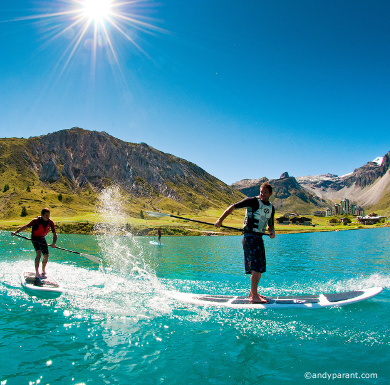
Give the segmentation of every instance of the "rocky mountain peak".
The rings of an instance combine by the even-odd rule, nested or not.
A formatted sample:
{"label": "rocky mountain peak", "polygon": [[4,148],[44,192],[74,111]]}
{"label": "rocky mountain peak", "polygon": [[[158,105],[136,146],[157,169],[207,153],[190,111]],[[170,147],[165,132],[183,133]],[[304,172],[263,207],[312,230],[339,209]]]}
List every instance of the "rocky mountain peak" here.
{"label": "rocky mountain peak", "polygon": [[[269,182],[273,188],[273,193],[271,200],[276,209],[286,211],[284,212],[295,211],[299,211],[304,213],[308,213],[318,207],[325,207],[327,203],[313,194],[305,190],[297,181],[294,177],[289,176],[288,172],[284,172],[279,179],[271,179]],[[244,181],[239,181],[232,185],[232,187],[238,190],[247,196],[255,196],[259,195],[260,186],[265,180],[268,181],[267,177],[262,179],[252,180],[251,186],[245,186]]]}
{"label": "rocky mountain peak", "polygon": [[[274,187],[274,192],[273,196],[275,207],[280,209],[290,207],[294,210],[294,206],[298,205],[305,208],[309,211],[316,207],[332,206],[334,201],[338,201],[347,198],[362,205],[366,204],[369,205],[375,204],[385,197],[390,188],[390,152],[385,155],[356,169],[351,173],[342,176],[338,176],[334,174],[327,174],[294,178],[289,176],[288,172],[284,172],[279,179],[269,180],[270,184]],[[258,195],[259,183],[253,183],[250,188],[242,188],[241,181],[231,185],[247,196],[253,196]],[[295,203],[287,203],[295,199]]]}
{"label": "rocky mountain peak", "polygon": [[86,187],[96,191],[109,184],[115,184],[136,197],[149,197],[162,196],[180,202],[192,200],[197,207],[220,201],[225,203],[233,201],[242,197],[237,192],[196,165],[183,159],[159,151],[144,143],[140,144],[124,142],[104,132],[84,130],[78,126],[71,129],[63,130],[38,137],[34,137],[27,139],[22,155],[25,167],[43,183],[66,185],[75,191]]}

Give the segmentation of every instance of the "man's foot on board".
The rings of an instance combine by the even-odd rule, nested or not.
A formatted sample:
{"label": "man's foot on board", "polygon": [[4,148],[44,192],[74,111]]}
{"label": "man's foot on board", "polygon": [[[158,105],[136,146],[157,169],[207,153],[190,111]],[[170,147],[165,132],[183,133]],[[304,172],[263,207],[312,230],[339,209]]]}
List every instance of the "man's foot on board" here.
{"label": "man's foot on board", "polygon": [[40,273],[36,273],[35,276],[35,278],[41,279],[42,277]]}
{"label": "man's foot on board", "polygon": [[249,297],[250,304],[251,303],[268,303],[268,301],[266,297],[261,295],[257,295],[259,296]]}
{"label": "man's foot on board", "polygon": [[[258,294],[258,298],[259,297],[263,299],[267,299],[267,297],[263,295]],[[248,296],[248,298],[252,299],[250,298],[252,298],[252,294],[250,293]]]}
{"label": "man's foot on board", "polygon": [[47,278],[47,274],[44,272],[42,272],[41,275],[41,279],[46,279]]}

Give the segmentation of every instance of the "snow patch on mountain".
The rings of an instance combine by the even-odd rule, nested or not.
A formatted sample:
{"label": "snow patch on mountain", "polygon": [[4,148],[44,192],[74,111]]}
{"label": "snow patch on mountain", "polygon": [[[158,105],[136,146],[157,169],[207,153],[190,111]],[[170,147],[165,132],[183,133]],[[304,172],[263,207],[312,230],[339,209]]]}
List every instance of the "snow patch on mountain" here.
{"label": "snow patch on mountain", "polygon": [[378,157],[376,158],[371,162],[376,163],[380,166],[382,165],[384,157]]}

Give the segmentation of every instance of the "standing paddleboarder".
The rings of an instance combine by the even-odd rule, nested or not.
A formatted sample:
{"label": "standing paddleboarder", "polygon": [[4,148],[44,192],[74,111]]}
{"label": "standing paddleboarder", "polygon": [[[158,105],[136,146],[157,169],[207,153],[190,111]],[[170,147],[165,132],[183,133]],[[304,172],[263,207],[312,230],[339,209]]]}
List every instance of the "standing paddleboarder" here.
{"label": "standing paddleboarder", "polygon": [[272,194],[272,186],[266,182],[260,186],[260,195],[256,197],[247,198],[239,202],[228,207],[215,224],[216,229],[221,227],[223,220],[236,209],[242,208],[246,208],[246,212],[244,224],[243,246],[245,262],[245,270],[247,274],[251,274],[251,288],[249,296],[250,301],[256,303],[267,303],[266,297],[258,294],[257,289],[261,276],[266,270],[266,263],[264,243],[262,237],[268,225],[269,235],[271,239],[275,238],[274,221],[274,216],[275,210],[269,199]]}
{"label": "standing paddleboarder", "polygon": [[[53,242],[51,245],[52,249],[56,247],[57,235],[54,223],[50,218],[50,210],[46,208],[41,210],[41,215],[34,219],[26,225],[21,227],[16,231],[11,233],[13,236],[18,233],[25,230],[30,227],[32,227],[32,231],[31,238],[33,244],[36,251],[35,266],[35,270],[36,278],[40,279],[42,278],[46,278],[46,266],[48,261],[49,253],[48,249],[48,245],[45,238],[51,229],[53,236]],[[40,260],[43,253],[42,268],[42,274],[39,273],[39,268]]]}

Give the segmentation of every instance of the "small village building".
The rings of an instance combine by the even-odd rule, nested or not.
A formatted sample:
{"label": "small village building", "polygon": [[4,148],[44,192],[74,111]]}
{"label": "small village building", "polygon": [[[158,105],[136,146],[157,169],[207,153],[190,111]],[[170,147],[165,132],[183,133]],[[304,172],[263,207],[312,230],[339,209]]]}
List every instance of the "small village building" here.
{"label": "small village building", "polygon": [[300,217],[301,223],[303,225],[311,226],[312,224],[312,219],[307,217]]}
{"label": "small village building", "polygon": [[349,218],[345,217],[343,218],[341,218],[341,223],[342,221],[343,225],[347,225],[351,223],[352,222]]}
{"label": "small village building", "polygon": [[288,217],[284,216],[282,217],[280,217],[276,219],[277,223],[281,225],[289,225],[290,223],[290,221]]}
{"label": "small village building", "polygon": [[365,213],[364,212],[363,208],[360,206],[359,206],[355,208],[353,214],[357,216],[364,216]]}
{"label": "small village building", "polygon": [[358,216],[358,222],[365,225],[372,225],[378,223],[383,219],[384,221],[386,218],[387,217],[376,215],[378,214],[373,213],[366,216]]}
{"label": "small village building", "polygon": [[333,210],[332,212],[332,208],[328,207],[329,208],[326,208],[325,212],[325,216],[327,217],[332,216]]}
{"label": "small village building", "polygon": [[352,208],[349,200],[347,199],[345,199],[341,201],[341,213],[344,214],[352,214]]}
{"label": "small village building", "polygon": [[312,225],[311,221],[312,222],[311,218],[303,217],[295,217],[290,219],[291,224],[300,225],[305,225],[310,226]]}
{"label": "small village building", "polygon": [[295,225],[299,225],[300,224],[299,217],[294,217],[290,219],[290,223]]}

